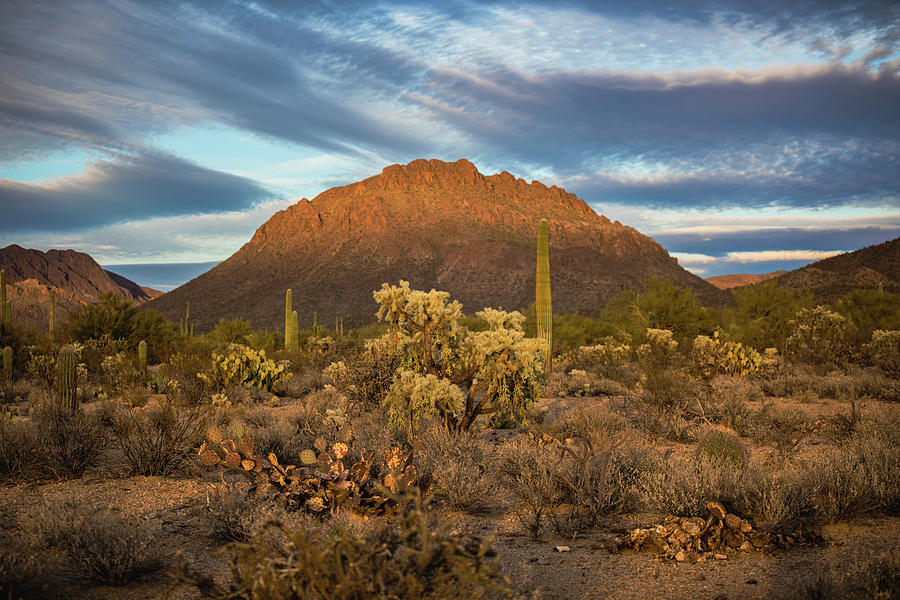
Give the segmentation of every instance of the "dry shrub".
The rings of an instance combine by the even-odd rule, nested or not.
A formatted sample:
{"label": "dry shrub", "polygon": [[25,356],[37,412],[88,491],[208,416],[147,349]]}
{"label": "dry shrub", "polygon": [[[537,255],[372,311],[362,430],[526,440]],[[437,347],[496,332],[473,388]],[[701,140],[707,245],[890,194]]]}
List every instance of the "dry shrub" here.
{"label": "dry shrub", "polygon": [[110,421],[112,433],[130,465],[132,475],[166,476],[179,470],[189,462],[194,454],[193,449],[200,441],[210,422],[210,412],[203,406],[179,407],[168,400],[143,408],[120,407],[112,413]]}
{"label": "dry shrub", "polygon": [[677,516],[705,516],[709,513],[706,504],[710,501],[719,501],[732,509],[740,494],[742,473],[739,469],[717,460],[711,460],[702,456],[673,458],[644,474],[639,484],[644,502],[648,508]]}
{"label": "dry shrub", "polygon": [[211,537],[219,540],[244,542],[256,537],[264,537],[274,532],[265,524],[274,520],[296,526],[310,519],[304,511],[290,513],[277,503],[261,502],[244,488],[229,484],[218,484],[208,491],[206,497],[205,516],[210,529]]}
{"label": "dry shrub", "polygon": [[38,558],[39,548],[34,538],[21,531],[4,529],[0,529],[0,597],[16,598],[29,597],[21,595],[36,583],[41,575],[43,564]]}
{"label": "dry shrub", "polygon": [[179,582],[196,586],[204,599],[247,598],[329,600],[483,598],[494,592],[505,591],[504,581],[489,543],[450,532],[450,523],[439,524],[420,494],[408,492],[396,499],[399,510],[396,525],[381,522],[374,532],[360,536],[350,527],[333,527],[323,531],[303,525],[296,527],[275,524],[284,537],[281,544],[273,545],[270,539],[255,537],[246,543],[238,543],[230,545],[232,582],[224,588],[210,577],[196,573],[182,558],[177,565],[176,577]]}
{"label": "dry shrub", "polygon": [[515,498],[517,518],[535,539],[539,536],[545,517],[554,515],[555,509],[566,499],[566,494],[561,483],[555,474],[559,453],[555,447],[539,444],[521,436],[499,448],[498,469],[502,481]]}
{"label": "dry shrub", "polygon": [[444,427],[432,426],[423,431],[418,439],[420,445],[414,457],[421,485],[431,484],[431,489],[449,508],[469,512],[479,512],[489,508],[495,495],[496,483],[489,467],[489,452],[484,442],[469,434],[451,435]]}
{"label": "dry shrub", "polygon": [[110,441],[102,424],[102,420],[99,414],[80,411],[71,414],[57,403],[46,401],[38,405],[33,415],[36,433],[37,460],[45,470],[59,478],[80,476],[89,468],[95,466],[108,446]]}
{"label": "dry shrub", "polygon": [[0,478],[19,478],[29,473],[35,466],[38,450],[34,425],[21,419],[0,413]]}
{"label": "dry shrub", "polygon": [[93,581],[111,585],[127,585],[143,574],[157,570],[163,566],[164,558],[157,543],[155,533],[147,522],[90,506],[69,501],[56,504],[42,504],[35,509],[26,528],[44,547],[56,547],[64,551],[72,567],[81,575]]}

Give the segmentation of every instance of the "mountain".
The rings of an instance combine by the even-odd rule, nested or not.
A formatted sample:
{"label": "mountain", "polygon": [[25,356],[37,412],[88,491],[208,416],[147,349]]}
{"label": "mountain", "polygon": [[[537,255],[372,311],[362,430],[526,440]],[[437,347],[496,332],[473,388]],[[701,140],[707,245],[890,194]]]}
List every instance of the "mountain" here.
{"label": "mountain", "polygon": [[148,301],[160,295],[158,291],[143,287],[115,273],[104,270],[90,255],[72,250],[50,250],[46,252],[11,245],[0,249],[0,269],[6,270],[8,298],[11,302],[13,320],[18,324],[46,329],[49,319],[50,291],[55,293],[55,317],[57,323],[61,323],[69,312],[83,305],[96,302],[101,293],[112,292],[118,296],[128,298],[140,304]]}
{"label": "mountain", "polygon": [[783,270],[778,270],[773,272],[762,274],[728,274],[708,277],[704,279],[719,289],[724,290],[761,282],[787,273],[789,271]]}
{"label": "mountain", "polygon": [[311,200],[304,199],[271,217],[238,252],[207,272],[149,304],[173,320],[182,317],[189,301],[192,318],[199,329],[207,329],[220,318],[244,317],[260,328],[283,329],[285,289],[291,288],[302,327],[310,326],[315,310],[322,325],[333,325],[335,317],[343,317],[346,324],[372,322],[377,308],[371,293],[385,282],[409,281],[414,288],[445,290],[462,303],[467,314],[488,306],[519,309],[528,307],[534,300],[536,241],[539,219],[546,218],[550,225],[550,262],[553,309],[558,312],[595,309],[622,288],[634,285],[651,273],[692,289],[706,302],[722,302],[725,294],[679,266],[657,242],[635,230],[596,214],[584,201],[562,189],[519,179],[507,172],[484,177],[470,161],[417,160],[405,165],[389,165],[378,175],[350,185],[329,189]]}
{"label": "mountain", "polygon": [[880,286],[886,291],[900,294],[900,237],[886,242],[824,259],[777,277],[776,281],[783,286],[801,292],[811,292],[816,301],[822,303],[831,303],[855,288],[872,288]]}

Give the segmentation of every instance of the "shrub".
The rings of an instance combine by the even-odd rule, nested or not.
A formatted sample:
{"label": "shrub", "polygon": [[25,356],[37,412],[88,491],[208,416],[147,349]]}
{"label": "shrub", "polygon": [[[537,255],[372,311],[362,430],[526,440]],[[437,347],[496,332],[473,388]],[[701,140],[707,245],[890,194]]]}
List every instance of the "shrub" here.
{"label": "shrub", "polygon": [[[154,534],[146,523],[101,509],[69,503],[58,506],[48,506],[37,517],[45,522],[44,529],[46,541],[63,549],[71,562],[81,574],[97,582],[112,585],[126,585],[142,574],[159,569],[163,562]],[[51,510],[55,515],[46,515]]]}
{"label": "shrub", "polygon": [[22,476],[35,468],[37,453],[37,445],[34,425],[30,423],[0,411],[0,478],[14,478]]}
{"label": "shrub", "polygon": [[171,355],[169,359],[160,369],[161,378],[165,383],[165,393],[168,400],[179,405],[195,405],[208,402],[213,392],[213,388],[205,379],[201,379],[197,374],[209,367],[208,358],[187,351]]}
{"label": "shrub", "polygon": [[38,557],[39,548],[36,540],[22,531],[11,531],[4,529],[0,534],[0,596],[12,599],[29,596],[20,596],[20,593],[37,582],[42,570],[43,564]]}
{"label": "shrub", "polygon": [[284,536],[281,544],[276,546],[264,538],[255,538],[247,543],[237,543],[230,546],[232,583],[225,587],[191,569],[182,558],[178,561],[176,580],[198,587],[202,598],[213,599],[264,597],[271,600],[299,598],[323,600],[482,598],[493,592],[505,591],[497,560],[491,558],[490,543],[450,533],[450,524],[439,525],[427,511],[428,500],[416,493],[408,493],[396,499],[400,510],[396,528],[384,523],[366,537],[358,537],[351,529],[336,527],[325,535],[306,526],[293,528],[276,524]]}
{"label": "shrub", "polygon": [[603,377],[629,384],[633,382],[634,377],[631,366],[632,348],[627,344],[620,342],[612,337],[605,337],[600,344],[589,346],[583,346],[569,356],[569,362],[576,366],[592,371]]}
{"label": "shrub", "polygon": [[431,489],[436,496],[442,499],[449,508],[469,512],[478,512],[490,507],[492,499],[496,499],[496,483],[489,471],[488,456],[484,443],[471,435],[452,436],[442,428],[433,427],[422,432],[417,441],[421,444],[414,458],[419,476],[419,484],[424,487],[431,485]]}
{"label": "shrub", "polygon": [[554,467],[559,453],[555,448],[521,436],[500,448],[498,468],[502,481],[512,494],[516,502],[516,515],[528,532],[536,539],[540,534],[544,518],[549,515],[554,516],[554,511],[565,498],[565,491],[558,478],[554,474]]}
{"label": "shrub", "polygon": [[192,457],[194,447],[199,444],[210,421],[209,411],[200,407],[178,407],[169,400],[144,408],[121,407],[113,412],[110,425],[113,435],[131,467],[131,473],[136,475],[167,476],[183,467]]}
{"label": "shrub", "polygon": [[649,508],[678,516],[705,516],[708,512],[706,505],[708,501],[718,501],[728,506],[733,506],[736,498],[740,497],[741,483],[741,473],[738,469],[724,466],[720,461],[712,461],[701,456],[690,458],[685,457],[672,459],[664,465],[650,471],[641,478],[640,486],[643,499]]}
{"label": "shrub", "polygon": [[38,453],[38,460],[44,468],[58,478],[80,476],[89,468],[96,465],[109,444],[109,440],[98,415],[78,411],[72,414],[57,403],[44,402],[35,409],[33,417],[36,427],[36,437]]}

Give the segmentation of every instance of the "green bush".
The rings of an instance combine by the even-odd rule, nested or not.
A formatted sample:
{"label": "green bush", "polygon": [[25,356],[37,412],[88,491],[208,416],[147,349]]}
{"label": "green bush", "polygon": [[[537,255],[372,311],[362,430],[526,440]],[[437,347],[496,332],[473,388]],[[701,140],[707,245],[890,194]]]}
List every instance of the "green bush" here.
{"label": "green bush", "polygon": [[730,466],[740,468],[744,466],[747,460],[747,451],[734,432],[720,428],[714,427],[708,430],[699,441],[697,445],[697,454],[709,460],[730,464]]}
{"label": "green bush", "polygon": [[829,363],[846,363],[848,355],[848,331],[845,317],[822,306],[800,310],[790,324],[791,335],[786,342],[786,352],[793,360],[817,364],[822,362]]}
{"label": "green bush", "polygon": [[889,331],[881,330],[875,330],[872,334],[870,342],[864,346],[864,350],[874,365],[887,375],[894,378],[900,378],[900,330],[893,330]]}

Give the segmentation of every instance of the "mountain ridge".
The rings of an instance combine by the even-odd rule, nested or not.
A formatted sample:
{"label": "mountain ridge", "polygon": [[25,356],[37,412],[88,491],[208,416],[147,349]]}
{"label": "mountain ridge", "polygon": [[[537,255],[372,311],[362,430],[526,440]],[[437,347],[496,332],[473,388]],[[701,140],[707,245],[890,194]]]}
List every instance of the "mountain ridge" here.
{"label": "mountain ridge", "polygon": [[420,159],[404,165],[390,165],[371,178],[326,190],[311,200],[303,199],[270,217],[236,253],[204,274],[149,303],[172,320],[182,317],[188,301],[198,329],[207,329],[220,318],[246,317],[257,327],[283,328],[284,290],[291,287],[302,326],[309,326],[315,311],[321,324],[330,325],[337,316],[356,324],[373,320],[376,307],[370,294],[382,284],[408,280],[414,288],[446,290],[471,313],[487,306],[521,309],[533,302],[537,226],[542,217],[550,222],[550,258],[554,308],[559,312],[596,309],[609,297],[652,273],[693,289],[705,302],[722,303],[727,295],[685,270],[654,240],[594,212],[582,199],[556,186],[548,187],[537,181],[530,183],[507,172],[485,176],[465,158],[452,163]]}

